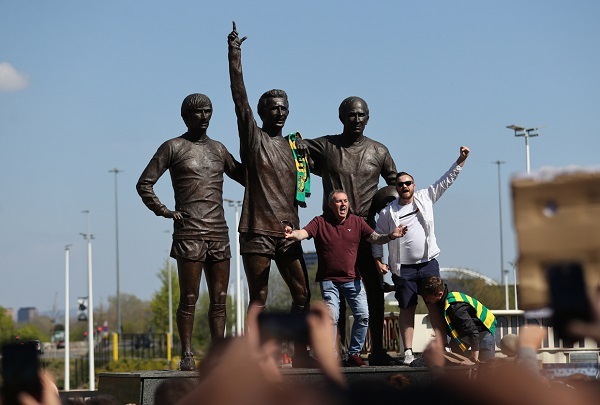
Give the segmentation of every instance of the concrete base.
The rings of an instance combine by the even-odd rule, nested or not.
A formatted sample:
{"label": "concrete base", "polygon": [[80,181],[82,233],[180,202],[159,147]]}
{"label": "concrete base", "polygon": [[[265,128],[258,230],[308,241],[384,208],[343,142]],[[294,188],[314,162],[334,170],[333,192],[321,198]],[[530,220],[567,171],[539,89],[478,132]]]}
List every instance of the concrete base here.
{"label": "concrete base", "polygon": [[107,394],[116,397],[120,405],[121,404],[153,405],[154,401],[154,393],[156,389],[165,379],[178,378],[188,379],[195,384],[197,375],[195,372],[173,371],[138,371],[136,372],[100,373],[98,376],[98,395]]}
{"label": "concrete base", "polygon": [[[98,394],[107,394],[115,396],[120,404],[152,405],[154,401],[154,393],[156,389],[164,380],[174,378],[182,378],[187,379],[195,383],[196,372],[170,371],[137,371],[139,372],[99,373]],[[375,367],[343,368],[347,380],[352,384],[360,379],[367,378],[385,379],[392,375],[400,373],[411,379],[414,384],[422,384],[428,382],[429,376],[426,368],[413,368],[406,366],[392,366],[388,367]],[[323,380],[323,375],[319,369],[303,369],[283,368],[282,373],[286,379],[296,380],[306,382],[318,382]]]}

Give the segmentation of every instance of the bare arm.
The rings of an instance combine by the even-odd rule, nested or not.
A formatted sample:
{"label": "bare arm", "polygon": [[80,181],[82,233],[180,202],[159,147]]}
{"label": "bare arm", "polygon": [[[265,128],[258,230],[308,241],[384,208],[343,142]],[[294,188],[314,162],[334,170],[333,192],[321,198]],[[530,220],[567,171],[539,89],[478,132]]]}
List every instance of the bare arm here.
{"label": "bare arm", "polygon": [[381,234],[374,232],[369,236],[367,240],[369,243],[376,244],[380,245],[385,244],[392,240],[394,240],[405,235],[407,228],[401,225],[394,229],[391,233],[387,234]]}
{"label": "bare arm", "polygon": [[380,245],[386,244],[390,241],[394,239],[391,234],[381,234],[374,232],[368,237],[367,242]]}
{"label": "bare arm", "polygon": [[[380,245],[372,244],[372,253],[375,260],[377,270],[381,275],[386,274],[389,270],[389,266],[383,262],[382,257],[383,259],[383,249]],[[384,219],[383,211],[380,212],[376,223],[375,232],[379,233],[387,231],[386,223],[386,219]]]}
{"label": "bare arm", "polygon": [[288,239],[295,241],[300,241],[309,238],[309,235],[307,231],[303,229],[296,230],[292,230],[288,225],[285,230],[285,238]]}

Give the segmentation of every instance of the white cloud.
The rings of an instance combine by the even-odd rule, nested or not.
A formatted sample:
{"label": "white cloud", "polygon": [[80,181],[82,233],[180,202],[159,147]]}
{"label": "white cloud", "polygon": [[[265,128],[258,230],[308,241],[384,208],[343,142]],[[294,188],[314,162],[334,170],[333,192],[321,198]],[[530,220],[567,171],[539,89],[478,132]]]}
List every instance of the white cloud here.
{"label": "white cloud", "polygon": [[23,74],[17,71],[10,63],[6,62],[0,62],[0,92],[5,91],[15,91],[23,89],[28,86],[28,81],[27,77]]}

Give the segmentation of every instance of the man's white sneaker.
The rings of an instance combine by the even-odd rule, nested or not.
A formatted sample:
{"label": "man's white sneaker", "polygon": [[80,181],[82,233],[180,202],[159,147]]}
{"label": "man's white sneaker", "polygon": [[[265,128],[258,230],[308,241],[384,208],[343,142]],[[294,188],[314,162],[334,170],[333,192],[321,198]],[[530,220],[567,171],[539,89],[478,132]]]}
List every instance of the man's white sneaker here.
{"label": "man's white sneaker", "polygon": [[415,359],[414,355],[412,354],[409,354],[405,355],[403,362],[404,365],[410,365]]}

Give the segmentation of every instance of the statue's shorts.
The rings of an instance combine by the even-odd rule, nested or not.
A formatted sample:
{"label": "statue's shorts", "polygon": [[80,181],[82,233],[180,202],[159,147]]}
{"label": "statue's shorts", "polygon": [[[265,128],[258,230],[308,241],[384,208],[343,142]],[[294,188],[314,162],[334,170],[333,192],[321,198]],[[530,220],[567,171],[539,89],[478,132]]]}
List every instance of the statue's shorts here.
{"label": "statue's shorts", "polygon": [[230,243],[229,241],[211,241],[207,240],[175,239],[172,244],[170,255],[173,259],[182,258],[187,260],[203,262],[217,262],[229,259],[231,258]]}
{"label": "statue's shorts", "polygon": [[240,243],[240,252],[242,255],[247,254],[254,254],[263,255],[270,258],[286,256],[301,258],[303,254],[301,244],[299,241],[292,241],[283,237],[279,237],[264,235],[253,233],[241,233],[239,237]]}

